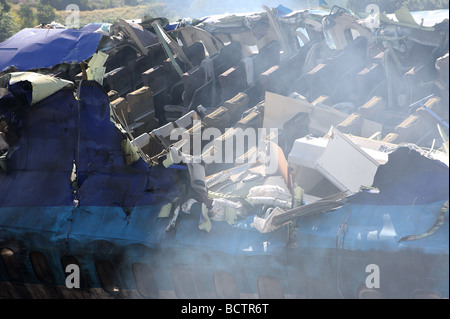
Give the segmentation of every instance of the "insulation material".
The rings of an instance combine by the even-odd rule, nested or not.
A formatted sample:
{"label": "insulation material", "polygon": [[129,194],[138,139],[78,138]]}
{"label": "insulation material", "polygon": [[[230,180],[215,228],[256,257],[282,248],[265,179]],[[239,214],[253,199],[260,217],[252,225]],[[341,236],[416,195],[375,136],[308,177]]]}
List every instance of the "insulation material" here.
{"label": "insulation material", "polygon": [[11,85],[23,81],[29,81],[32,85],[32,98],[31,103],[32,105],[55,93],[63,88],[73,86],[72,82],[46,75],[30,72],[15,72],[11,73],[11,77],[9,83]]}
{"label": "insulation material", "polygon": [[222,198],[218,198],[213,200],[212,209],[209,211],[212,215],[211,220],[216,221],[227,221],[231,225],[235,224],[237,220],[237,213],[241,213],[243,209],[242,204],[238,203]]}
{"label": "insulation material", "polygon": [[262,186],[256,186],[251,188],[247,197],[246,200],[253,204],[261,204],[268,205],[276,207],[289,208],[291,207],[291,196],[286,193],[282,187],[275,185],[264,185]]}

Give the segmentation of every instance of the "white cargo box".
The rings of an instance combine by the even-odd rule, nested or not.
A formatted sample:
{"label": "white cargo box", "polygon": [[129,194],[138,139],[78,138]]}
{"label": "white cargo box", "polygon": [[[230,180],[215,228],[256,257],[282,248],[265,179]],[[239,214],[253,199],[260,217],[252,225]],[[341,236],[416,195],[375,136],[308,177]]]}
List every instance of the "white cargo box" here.
{"label": "white cargo box", "polygon": [[325,150],[328,144],[329,139],[322,137],[318,138],[307,136],[302,138],[297,139],[294,143],[291,151],[288,156],[288,162],[291,166],[296,165],[315,169],[315,162],[321,157]]}
{"label": "white cargo box", "polygon": [[348,191],[352,193],[358,192],[361,186],[372,186],[374,176],[380,164],[384,164],[387,160],[387,154],[376,150],[362,148],[353,142],[346,136],[333,126],[328,134],[329,138],[317,138],[305,137],[296,140],[291,152],[288,157],[289,164],[293,167],[297,166],[304,167],[316,170],[338,188],[342,191]]}

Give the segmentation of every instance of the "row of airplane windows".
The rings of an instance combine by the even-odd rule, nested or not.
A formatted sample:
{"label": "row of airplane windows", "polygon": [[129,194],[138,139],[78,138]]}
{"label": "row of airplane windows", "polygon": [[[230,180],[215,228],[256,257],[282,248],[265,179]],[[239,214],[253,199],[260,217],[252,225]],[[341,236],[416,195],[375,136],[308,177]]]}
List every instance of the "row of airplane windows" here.
{"label": "row of airplane windows", "polygon": [[[142,297],[147,298],[159,298],[159,291],[152,270],[147,264],[140,262],[132,263],[132,272],[137,290]],[[192,270],[181,268],[175,268],[171,270],[173,287],[177,298],[201,298],[200,294],[196,286]],[[99,280],[104,291],[113,295],[118,295],[120,292],[119,280],[113,263],[104,259],[95,261],[95,266]],[[217,271],[213,273],[212,279],[215,292],[217,298],[224,298],[233,299],[240,298],[240,294],[236,280],[230,273],[223,271]],[[45,284],[54,284],[54,277],[51,268],[45,255],[40,252],[34,251],[29,254],[30,260],[34,273],[38,280]],[[284,295],[281,283],[277,278],[270,276],[259,276],[257,282],[259,297],[271,299],[276,298],[284,298]],[[14,280],[20,280],[21,276],[20,263],[11,249],[7,248],[0,249],[0,255],[5,269],[10,278]],[[69,264],[81,265],[75,256],[63,256],[61,260],[62,271],[64,271]],[[87,283],[80,270],[80,289],[87,289]]]}
{"label": "row of airplane windows", "polygon": [[[140,262],[136,262],[132,264],[132,272],[137,292],[144,298],[160,298],[160,292],[152,270],[147,264]],[[173,268],[171,271],[172,280],[175,296],[178,298],[201,298],[192,270],[184,268]],[[104,291],[109,294],[119,296],[121,290],[118,277],[113,263],[105,259],[100,259],[95,262],[95,266],[98,278]],[[217,271],[213,273],[212,280],[216,298],[233,299],[239,299],[241,295],[236,281],[232,274],[224,271]],[[257,279],[257,283],[258,297],[264,299],[281,299],[285,297],[281,283],[276,277],[261,275]],[[40,252],[34,251],[29,254],[30,261],[35,275],[40,282],[50,285],[54,283],[54,277],[46,256]],[[2,248],[0,251],[0,259],[10,279],[18,281],[21,279],[21,265],[19,261],[16,257],[14,251],[8,248]],[[377,290],[371,289],[358,289],[357,294],[357,298],[364,299],[383,298],[383,294]],[[424,299],[433,298],[441,298],[440,295],[432,291],[418,289],[410,293],[412,298]],[[76,257],[70,256],[65,256],[60,259],[63,273],[67,265],[71,264],[80,265]],[[87,289],[87,284],[82,272],[80,270],[80,289]]]}

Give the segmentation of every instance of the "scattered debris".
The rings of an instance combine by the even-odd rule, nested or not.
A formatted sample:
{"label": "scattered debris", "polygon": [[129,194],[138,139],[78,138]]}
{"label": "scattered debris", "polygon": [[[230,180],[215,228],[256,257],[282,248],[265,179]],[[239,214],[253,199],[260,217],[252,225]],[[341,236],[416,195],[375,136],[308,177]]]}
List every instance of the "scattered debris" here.
{"label": "scattered debris", "polygon": [[[77,167],[77,206],[84,207],[87,196],[94,203],[98,197],[85,195],[96,186],[115,189],[105,198],[124,209],[128,219],[133,207],[154,202],[150,198],[159,188],[148,186],[159,179],[165,190],[175,196],[165,198],[158,211],[158,222],[166,222],[165,233],[175,232],[184,218],[198,218],[198,229],[213,235],[215,223],[225,222],[234,230],[245,220],[252,230],[264,234],[288,228],[288,247],[296,247],[298,228],[306,219],[318,225],[323,217],[355,204],[395,205],[398,201],[404,205],[448,201],[441,173],[448,170],[449,89],[448,76],[448,18],[431,26],[419,25],[405,7],[394,13],[396,20],[382,14],[377,27],[344,8],[334,6],[329,13],[311,10],[293,11],[282,6],[250,15],[218,17],[200,20],[197,25],[167,25],[162,18],[136,24],[121,19],[113,25],[89,25],[79,29],[25,29],[0,45],[0,115],[0,190],[4,190],[6,177],[24,170],[63,172],[54,158],[49,165],[35,153],[36,163],[27,164],[25,148],[32,152],[39,151],[28,139],[40,142],[58,139],[46,125],[61,121],[61,136],[72,135],[65,146],[63,137],[54,144],[57,154],[74,152],[62,158],[68,170]],[[443,212],[434,226],[423,234],[401,237],[402,244],[430,236],[444,224]],[[397,227],[397,231],[417,233],[419,228],[406,221],[407,227]],[[359,228],[372,227],[371,220],[358,220]],[[43,110],[36,123],[32,113],[39,107]],[[111,185],[117,176],[126,181],[123,185]],[[65,100],[61,111],[55,106],[62,96]],[[273,249],[265,241],[264,252]],[[424,171],[415,173],[409,164]],[[163,176],[177,176],[176,182]],[[81,123],[88,118],[90,125]]]}

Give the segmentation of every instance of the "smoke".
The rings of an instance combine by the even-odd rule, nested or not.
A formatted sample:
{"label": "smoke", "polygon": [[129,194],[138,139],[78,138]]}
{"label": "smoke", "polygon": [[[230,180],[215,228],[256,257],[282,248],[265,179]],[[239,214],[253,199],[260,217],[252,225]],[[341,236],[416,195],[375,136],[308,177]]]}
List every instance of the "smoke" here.
{"label": "smoke", "polygon": [[170,10],[175,12],[178,18],[184,18],[188,17],[193,18],[199,18],[211,15],[229,13],[263,12],[263,5],[270,7],[276,7],[281,4],[293,10],[305,9],[317,5],[316,1],[302,0],[247,0],[245,1],[239,0],[165,0]]}

